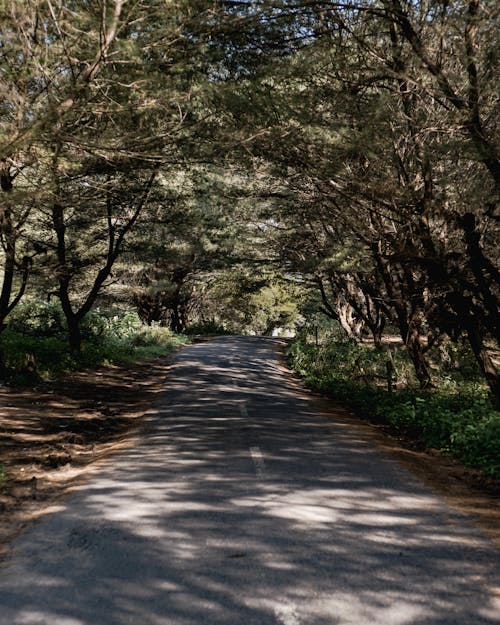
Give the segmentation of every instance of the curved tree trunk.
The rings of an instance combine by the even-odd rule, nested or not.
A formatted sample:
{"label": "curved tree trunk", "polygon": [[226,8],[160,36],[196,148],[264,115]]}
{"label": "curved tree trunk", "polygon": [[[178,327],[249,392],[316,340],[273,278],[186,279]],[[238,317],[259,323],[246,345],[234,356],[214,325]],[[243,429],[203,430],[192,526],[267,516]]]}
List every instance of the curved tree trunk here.
{"label": "curved tree trunk", "polygon": [[405,343],[408,354],[414,366],[415,372],[421,388],[424,389],[428,389],[433,387],[432,379],[429,365],[425,356],[420,333],[416,327],[414,327],[409,330],[407,338]]}
{"label": "curved tree trunk", "polygon": [[491,357],[485,346],[480,332],[477,327],[469,327],[467,331],[468,339],[476,359],[487,382],[492,393],[495,405],[497,409],[500,409],[500,382],[498,373]]}

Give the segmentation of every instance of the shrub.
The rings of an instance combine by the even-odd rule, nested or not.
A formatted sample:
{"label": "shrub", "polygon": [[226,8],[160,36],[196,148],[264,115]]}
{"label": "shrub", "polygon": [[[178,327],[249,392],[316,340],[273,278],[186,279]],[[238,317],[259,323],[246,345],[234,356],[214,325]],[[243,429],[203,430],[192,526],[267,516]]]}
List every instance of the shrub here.
{"label": "shrub", "polygon": [[214,321],[209,321],[207,322],[202,322],[190,325],[186,330],[186,334],[190,336],[198,335],[215,336],[232,334],[222,326]]}
{"label": "shrub", "polygon": [[[59,328],[55,336],[48,335],[55,327],[50,320],[52,314],[41,315],[34,321],[29,315],[33,311],[46,310],[43,306],[37,307],[30,304],[15,319],[0,336],[0,347],[2,354],[4,367],[10,380],[20,384],[33,384],[37,379],[53,377],[68,371],[80,368],[91,368],[101,364],[130,362],[156,355],[165,355],[186,339],[185,337],[174,335],[167,328],[156,326],[145,326],[134,312],[105,311],[95,310],[89,314],[82,325],[83,340],[81,353],[76,357],[70,354],[66,333]],[[24,319],[32,321],[25,324]],[[41,335],[36,335],[39,329]]]}
{"label": "shrub", "polygon": [[27,335],[14,331],[9,327],[0,335],[0,342],[3,358],[3,364],[9,373],[9,377],[14,378],[17,383],[29,383],[38,376],[52,376],[74,368],[75,364],[69,353],[69,348],[65,339],[52,336],[42,337]]}
{"label": "shrub", "polygon": [[27,336],[39,337],[61,337],[65,335],[66,331],[66,324],[65,317],[59,302],[47,302],[36,300],[20,303],[12,312],[7,319],[7,327],[15,333]]}

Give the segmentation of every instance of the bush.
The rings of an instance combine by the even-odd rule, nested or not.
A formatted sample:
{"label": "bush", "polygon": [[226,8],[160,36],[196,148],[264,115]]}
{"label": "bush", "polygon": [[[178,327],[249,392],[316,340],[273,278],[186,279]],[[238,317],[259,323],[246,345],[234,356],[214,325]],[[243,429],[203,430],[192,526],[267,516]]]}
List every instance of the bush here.
{"label": "bush", "polygon": [[186,334],[189,336],[201,335],[210,336],[216,336],[232,334],[222,326],[214,321],[210,321],[208,322],[202,322],[195,324],[190,325],[186,330]]}
{"label": "bush", "polygon": [[368,385],[387,387],[387,366],[389,362],[392,370],[393,384],[400,387],[415,386],[417,382],[410,362],[404,350],[387,347],[382,348],[363,345],[351,339],[344,338],[317,346],[306,341],[303,335],[297,338],[292,344],[289,352],[295,369],[306,377],[312,375],[322,378],[341,380],[361,381]]}
{"label": "bush", "polygon": [[107,340],[132,340],[143,328],[147,328],[140,319],[137,313],[133,311],[103,310],[96,308],[88,313],[81,323],[81,330],[83,338],[90,340],[99,338],[103,338]]}
{"label": "bush", "polygon": [[12,312],[7,319],[7,327],[15,333],[25,336],[30,336],[39,338],[44,337],[63,337],[66,332],[66,324],[65,317],[59,302],[28,301],[26,302],[21,302]]}
{"label": "bush", "polygon": [[460,341],[454,342],[447,338],[443,338],[430,352],[430,358],[439,364],[439,374],[443,381],[448,380],[457,382],[468,381],[483,381],[483,376],[469,343]]}
{"label": "bush", "polygon": [[39,377],[53,376],[74,368],[75,364],[69,353],[69,349],[66,340],[56,337],[38,337],[15,332],[9,326],[0,337],[0,347],[2,351],[3,363],[9,377],[19,383],[29,383]]}
{"label": "bush", "polygon": [[[49,307],[44,304],[28,303],[10,323],[0,336],[0,349],[2,353],[3,365],[7,373],[7,378],[19,384],[31,384],[42,378],[50,378],[71,370],[82,368],[91,368],[102,364],[131,362],[148,357],[167,354],[184,341],[185,337],[172,334],[169,329],[157,326],[145,326],[134,312],[103,311],[94,310],[87,316],[82,324],[82,333],[83,337],[82,350],[78,357],[71,355],[65,330],[53,323],[53,319],[57,319],[58,309],[54,304]],[[35,311],[35,316],[29,317]]]}

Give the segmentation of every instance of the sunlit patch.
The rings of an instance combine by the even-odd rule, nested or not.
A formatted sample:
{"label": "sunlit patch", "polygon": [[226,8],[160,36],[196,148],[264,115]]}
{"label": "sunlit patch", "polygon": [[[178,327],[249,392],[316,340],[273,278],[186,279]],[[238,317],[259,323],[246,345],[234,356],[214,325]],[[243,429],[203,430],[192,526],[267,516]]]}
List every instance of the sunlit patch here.
{"label": "sunlit patch", "polygon": [[282,605],[274,606],[274,614],[278,622],[283,625],[300,625],[301,622],[298,617],[295,605],[291,604],[284,604]]}
{"label": "sunlit patch", "polygon": [[500,600],[495,600],[490,602],[490,605],[479,610],[479,613],[483,618],[491,620],[492,623],[496,623],[500,622],[499,616],[500,614]]}
{"label": "sunlit patch", "polygon": [[405,546],[409,543],[405,537],[404,539],[395,532],[377,532],[371,531],[364,536],[365,540],[376,543],[394,546],[395,545]]}
{"label": "sunlit patch", "polygon": [[389,527],[405,525],[410,526],[418,524],[418,519],[414,517],[406,517],[399,514],[398,515],[373,512],[369,513],[355,514],[350,517],[350,521],[355,524],[365,525],[370,527],[387,526]]}
{"label": "sunlit patch", "polygon": [[46,625],[49,623],[53,623],[59,625],[88,625],[84,621],[63,615],[35,610],[31,611],[26,610],[16,616],[16,622],[20,625]]}
{"label": "sunlit patch", "polygon": [[332,510],[324,506],[316,506],[295,504],[297,505],[273,505],[268,508],[268,510],[273,516],[298,521],[317,523],[330,523],[335,521],[339,517]]}
{"label": "sunlit patch", "polygon": [[390,594],[381,595],[380,593],[371,592],[358,594],[350,593],[336,593],[313,600],[308,606],[308,613],[312,616],[317,617],[329,615],[337,625],[358,625],[362,623],[380,623],[386,625],[407,625],[418,622],[423,622],[432,612],[422,604]]}
{"label": "sunlit patch", "polygon": [[428,510],[433,509],[437,509],[440,505],[440,504],[437,498],[429,496],[420,496],[416,494],[408,495],[397,495],[392,493],[385,499],[395,507],[402,509],[411,509],[420,510],[424,509]]}
{"label": "sunlit patch", "polygon": [[268,497],[264,496],[236,499],[232,503],[238,506],[251,507],[259,507],[268,515],[291,520],[301,523],[311,523],[315,524],[334,523],[339,517],[339,515],[332,506],[328,506],[324,504],[325,496],[321,496],[316,492],[313,493],[306,491],[302,493],[293,493],[280,496],[272,496]]}
{"label": "sunlit patch", "polygon": [[181,591],[182,587],[180,584],[177,584],[170,581],[157,581],[154,585],[155,588],[162,591],[169,592],[177,592]]}
{"label": "sunlit patch", "polygon": [[298,592],[295,599],[289,600],[281,599],[274,600],[254,598],[247,602],[253,607],[264,607],[273,614],[279,625],[306,625],[313,622],[324,623],[331,623],[335,625],[360,625],[360,623],[379,623],[385,625],[408,625],[418,622],[422,622],[433,613],[426,607],[420,603],[407,600],[390,593],[385,595],[374,593],[315,593],[306,598],[301,597],[302,593]]}

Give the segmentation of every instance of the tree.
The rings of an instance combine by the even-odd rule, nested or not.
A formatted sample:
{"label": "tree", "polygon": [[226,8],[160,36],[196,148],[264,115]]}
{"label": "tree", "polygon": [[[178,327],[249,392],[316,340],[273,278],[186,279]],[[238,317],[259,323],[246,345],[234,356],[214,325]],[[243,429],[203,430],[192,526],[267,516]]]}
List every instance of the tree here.
{"label": "tree", "polygon": [[[208,304],[213,285],[218,284],[232,268],[242,265],[257,266],[263,260],[258,243],[261,238],[251,215],[256,211],[251,207],[256,191],[256,183],[236,172],[210,165],[186,164],[182,167],[164,168],[160,176],[161,194],[156,203],[150,207],[135,234],[131,246],[133,271],[123,267],[124,279],[132,286],[134,302],[141,317],[148,322],[168,323],[174,332],[183,332],[190,323],[206,323],[208,312],[204,309]],[[226,305],[219,301],[219,313]]]}
{"label": "tree", "polygon": [[[77,355],[81,349],[81,322],[93,307],[101,290],[110,276],[117,259],[122,252],[126,236],[133,227],[148,201],[156,178],[158,167],[144,177],[127,178],[122,174],[115,175],[111,184],[111,176],[107,175],[104,179],[86,177],[77,181],[78,191],[71,187],[73,181],[63,182],[59,168],[60,154],[55,153],[53,167],[54,181],[54,193],[51,211],[52,228],[55,238],[53,246],[49,240],[47,247],[53,247],[53,266],[57,284],[56,294],[60,301],[67,323],[71,351]],[[90,198],[81,187],[82,182],[91,190]],[[95,276],[90,277],[88,272],[96,270]],[[73,198],[78,193],[78,204]],[[120,193],[116,190],[120,183]],[[92,205],[92,211],[86,202]]]}
{"label": "tree", "polygon": [[[6,113],[0,127],[0,165],[2,189],[9,197],[2,214],[5,271],[0,305],[4,318],[24,294],[32,252],[19,250],[19,241],[30,241],[55,271],[58,294],[67,318],[72,351],[80,350],[79,324],[90,309],[110,276],[114,263],[123,250],[125,237],[135,224],[149,196],[155,175],[162,163],[180,158],[178,146],[187,139],[185,129],[197,121],[190,111],[194,58],[187,63],[185,58],[201,44],[188,33],[199,25],[199,14],[207,10],[204,2],[193,9],[188,2],[169,6],[158,0],[131,2],[116,0],[14,2],[9,0],[1,5],[5,18],[1,50],[2,75],[1,106]],[[12,296],[15,272],[20,273],[18,294]],[[13,181],[22,177],[25,183],[13,194]]]}
{"label": "tree", "polygon": [[87,101],[100,71],[107,65],[119,29],[125,18],[124,1],[118,0],[89,3],[37,2],[4,0],[0,8],[1,21],[0,72],[0,106],[2,113],[0,124],[0,172],[1,190],[4,197],[0,211],[0,234],[3,250],[3,276],[0,297],[0,332],[7,316],[19,302],[25,291],[33,258],[40,250],[32,247],[30,233],[31,221],[35,214],[34,205],[47,199],[45,187],[47,182],[47,144],[57,139],[57,133],[62,132],[61,123],[75,107]]}
{"label": "tree", "polygon": [[[283,63],[276,58],[253,69],[245,80],[232,84],[233,92],[226,100],[231,121],[247,138],[246,149],[269,162],[274,175],[281,175],[296,198],[296,206],[310,207],[311,241],[334,223],[341,223],[344,234],[327,235],[331,244],[341,249],[347,235],[357,239],[365,264],[352,273],[371,277],[357,283],[364,286],[362,297],[378,300],[385,315],[396,320],[423,387],[432,383],[425,352],[443,331],[455,336],[465,331],[494,394],[498,396],[498,378],[485,342],[488,335],[498,338],[498,272],[492,233],[496,232],[497,163],[495,139],[494,59],[488,43],[492,35],[493,3],[418,4],[388,1],[368,7],[358,3],[290,3],[298,23],[308,22],[300,43]],[[338,280],[339,274],[326,269],[325,278],[344,302],[353,298],[352,280]],[[248,92],[267,100],[267,119],[258,105],[257,114],[240,120],[239,110],[249,110]],[[281,37],[276,15],[268,22],[269,36]],[[324,253],[320,243],[315,256],[323,263]],[[270,16],[272,11],[264,4],[262,15]],[[377,284],[376,295],[369,285]]]}

